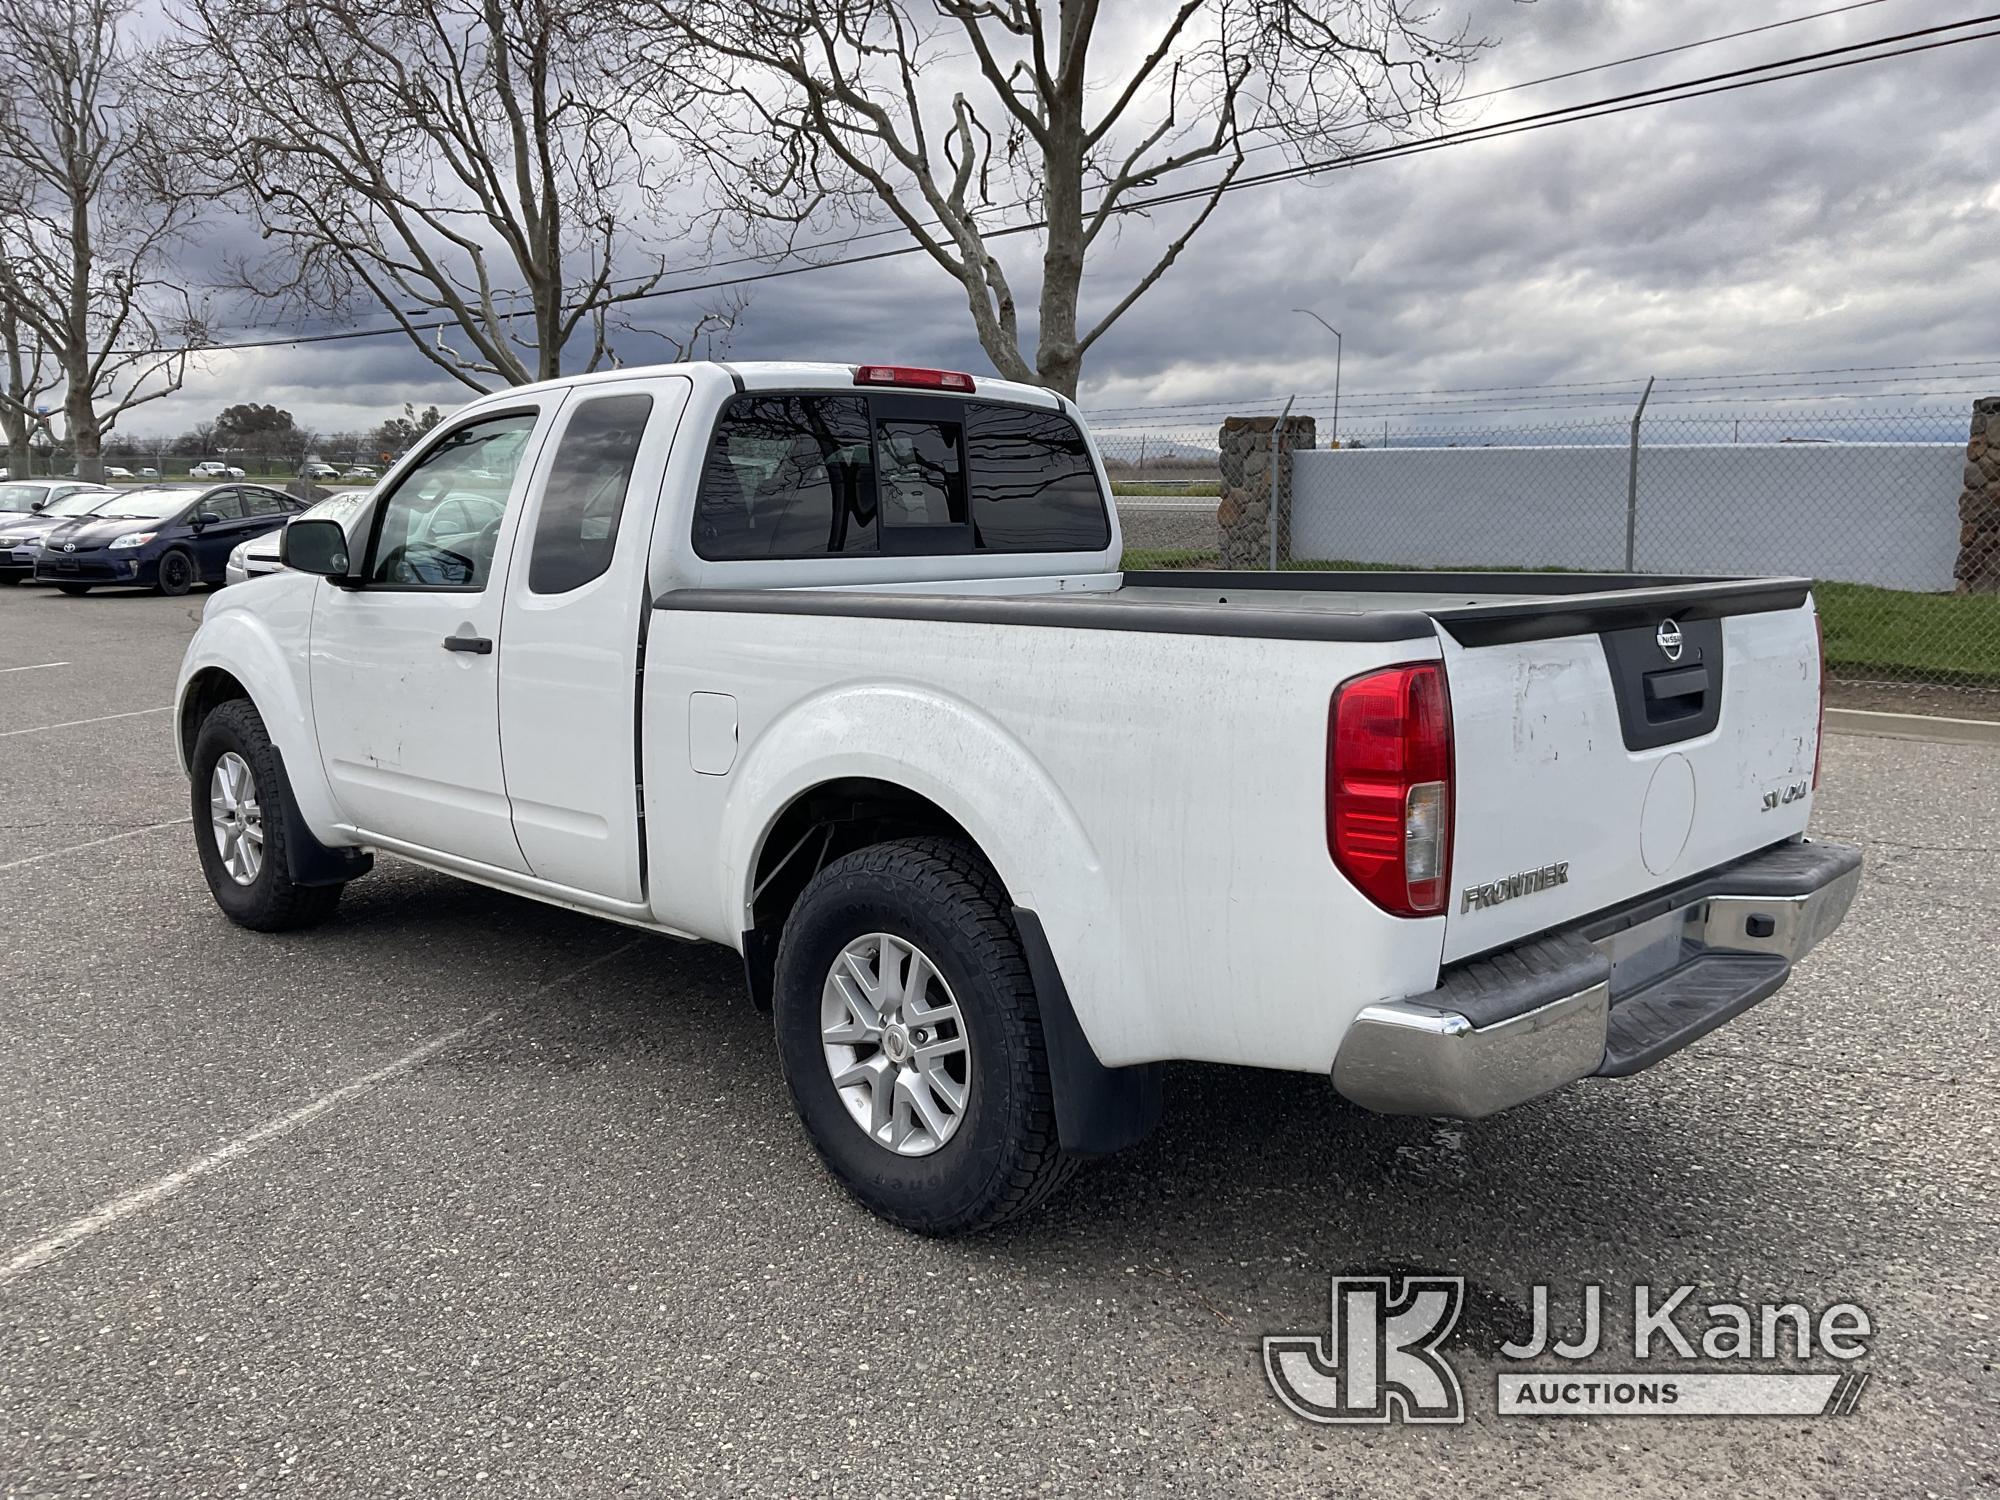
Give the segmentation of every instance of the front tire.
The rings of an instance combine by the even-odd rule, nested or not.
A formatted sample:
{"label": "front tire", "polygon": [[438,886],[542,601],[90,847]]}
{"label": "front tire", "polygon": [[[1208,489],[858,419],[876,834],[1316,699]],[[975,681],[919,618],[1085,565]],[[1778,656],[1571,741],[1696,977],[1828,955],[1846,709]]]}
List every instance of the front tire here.
{"label": "front tire", "polygon": [[92,585],[71,583],[62,583],[57,585],[61,593],[68,596],[79,597],[86,595],[91,591]]}
{"label": "front tire", "polygon": [[301,886],[291,879],[287,857],[286,810],[291,795],[282,762],[253,704],[240,698],[221,705],[202,722],[191,763],[191,803],[198,850],[205,879],[217,905],[231,921],[256,931],[277,932],[314,926],[332,915],[343,888],[340,884]]}
{"label": "front tire", "polygon": [[849,1193],[878,1216],[919,1233],[939,1235],[981,1230],[1038,1205],[1070,1176],[1074,1161],[1060,1149],[1038,1004],[1005,889],[970,847],[946,839],[915,839],[873,845],[833,861],[806,886],[784,927],[777,960],[774,1017],[781,1064],[802,1123],[824,1164]]}
{"label": "front tire", "polygon": [[171,597],[179,597],[188,593],[196,580],[197,572],[192,557],[183,550],[169,550],[159,559],[157,575],[157,588],[161,594]]}

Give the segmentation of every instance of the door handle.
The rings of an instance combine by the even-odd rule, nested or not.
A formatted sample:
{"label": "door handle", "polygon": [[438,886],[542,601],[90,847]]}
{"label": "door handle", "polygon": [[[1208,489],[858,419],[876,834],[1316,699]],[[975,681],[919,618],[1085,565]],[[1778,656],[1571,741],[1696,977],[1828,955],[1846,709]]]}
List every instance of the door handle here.
{"label": "door handle", "polygon": [[481,655],[491,654],[494,645],[490,638],[451,635],[443,638],[444,648],[450,651],[465,652]]}

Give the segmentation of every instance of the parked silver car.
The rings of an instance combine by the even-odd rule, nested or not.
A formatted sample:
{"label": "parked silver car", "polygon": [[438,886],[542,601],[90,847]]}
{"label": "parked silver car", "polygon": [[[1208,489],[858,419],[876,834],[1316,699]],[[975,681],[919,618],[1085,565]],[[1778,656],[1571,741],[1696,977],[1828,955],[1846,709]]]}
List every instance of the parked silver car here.
{"label": "parked silver car", "polygon": [[[230,554],[225,563],[225,586],[242,583],[251,577],[283,570],[279,555],[283,532],[281,528],[242,542]],[[329,496],[308,508],[293,519],[315,518],[336,520],[347,527],[373,490],[355,490]]]}
{"label": "parked silver car", "polygon": [[32,576],[35,556],[44,535],[75,517],[91,514],[119,496],[120,492],[97,484],[69,480],[51,479],[0,482],[0,583],[13,584]]}

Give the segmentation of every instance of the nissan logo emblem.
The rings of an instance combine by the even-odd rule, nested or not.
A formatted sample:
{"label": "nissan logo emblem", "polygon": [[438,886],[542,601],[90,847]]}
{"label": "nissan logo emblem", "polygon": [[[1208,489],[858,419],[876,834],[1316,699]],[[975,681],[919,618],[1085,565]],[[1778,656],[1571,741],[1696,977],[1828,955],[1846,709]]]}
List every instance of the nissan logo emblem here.
{"label": "nissan logo emblem", "polygon": [[1656,633],[1656,642],[1669,661],[1679,661],[1683,650],[1683,638],[1680,628],[1674,620],[1666,619],[1661,622]]}

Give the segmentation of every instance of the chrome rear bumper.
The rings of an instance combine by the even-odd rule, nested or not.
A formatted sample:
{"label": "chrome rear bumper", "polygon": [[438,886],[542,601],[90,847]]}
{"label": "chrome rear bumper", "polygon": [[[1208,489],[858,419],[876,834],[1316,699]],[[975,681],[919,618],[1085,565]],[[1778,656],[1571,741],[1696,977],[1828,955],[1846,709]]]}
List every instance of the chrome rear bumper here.
{"label": "chrome rear bumper", "polygon": [[1851,846],[1804,842],[1779,846],[1574,927],[1453,968],[1432,993],[1366,1007],[1353,1022],[1334,1063],[1333,1084],[1349,1100],[1378,1112],[1480,1118],[1591,1075],[1623,1076],[1653,1064],[1777,991],[1794,964],[1836,928],[1847,913],[1860,882],[1861,854]]}

